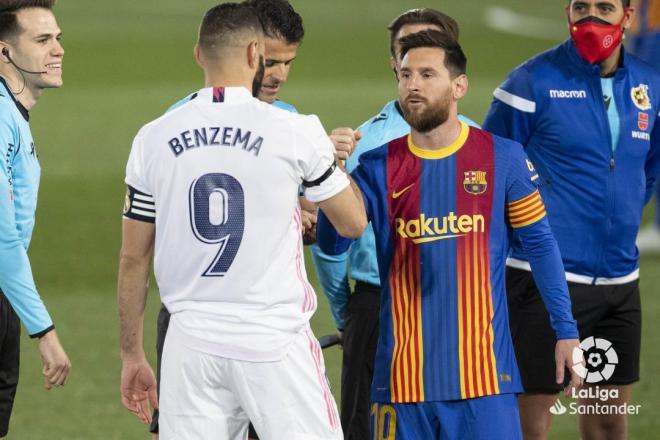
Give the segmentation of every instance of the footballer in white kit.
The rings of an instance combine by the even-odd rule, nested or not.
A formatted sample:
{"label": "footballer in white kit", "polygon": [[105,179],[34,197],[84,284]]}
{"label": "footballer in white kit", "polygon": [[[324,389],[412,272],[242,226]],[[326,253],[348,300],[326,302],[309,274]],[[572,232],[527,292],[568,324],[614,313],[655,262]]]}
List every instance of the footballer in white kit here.
{"label": "footballer in white kit", "polygon": [[305,273],[298,192],[301,184],[309,201],[320,202],[335,196],[350,184],[346,174],[335,166],[334,148],[317,117],[290,113],[258,100],[244,87],[210,87],[200,90],[192,100],[141,128],[134,141],[125,173],[128,193],[124,211],[125,218],[155,223],[155,273],[162,301],[172,315],[164,350],[160,404],[161,438],[243,438],[249,417],[262,438],[342,438],[336,407],[327,383],[320,347],[310,330],[309,320],[316,308],[316,297]]}

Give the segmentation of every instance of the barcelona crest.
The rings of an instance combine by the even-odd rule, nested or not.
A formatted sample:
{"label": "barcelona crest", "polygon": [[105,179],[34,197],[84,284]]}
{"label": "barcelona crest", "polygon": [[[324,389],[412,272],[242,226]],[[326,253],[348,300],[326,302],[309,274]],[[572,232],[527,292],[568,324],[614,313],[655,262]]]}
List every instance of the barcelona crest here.
{"label": "barcelona crest", "polygon": [[463,184],[465,191],[471,194],[476,195],[483,194],[487,188],[486,171],[465,171]]}

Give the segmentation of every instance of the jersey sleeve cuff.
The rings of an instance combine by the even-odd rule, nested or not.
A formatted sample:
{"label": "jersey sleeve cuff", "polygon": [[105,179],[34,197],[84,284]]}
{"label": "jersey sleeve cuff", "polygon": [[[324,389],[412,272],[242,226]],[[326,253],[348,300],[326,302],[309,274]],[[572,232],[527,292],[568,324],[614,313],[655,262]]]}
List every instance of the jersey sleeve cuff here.
{"label": "jersey sleeve cuff", "polygon": [[579,334],[575,320],[571,322],[564,322],[558,325],[557,324],[556,332],[557,340],[572,339],[579,339]]}
{"label": "jersey sleeve cuff", "polygon": [[32,334],[29,335],[31,339],[40,338],[44,336],[51,331],[55,329],[55,326],[51,324],[50,326],[43,330],[39,332]]}
{"label": "jersey sleeve cuff", "polygon": [[336,195],[350,185],[350,182],[346,174],[339,168],[335,167],[330,175],[325,178],[322,183],[305,189],[305,198],[311,202],[316,203],[324,201]]}

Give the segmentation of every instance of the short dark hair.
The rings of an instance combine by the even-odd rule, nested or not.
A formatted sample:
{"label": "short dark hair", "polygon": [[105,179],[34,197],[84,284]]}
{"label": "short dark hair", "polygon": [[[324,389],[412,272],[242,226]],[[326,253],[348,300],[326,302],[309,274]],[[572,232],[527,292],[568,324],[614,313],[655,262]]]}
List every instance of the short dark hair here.
{"label": "short dark hair", "polygon": [[390,32],[390,50],[393,57],[395,56],[395,45],[396,37],[403,26],[414,24],[425,24],[437,26],[442,32],[447,34],[453,39],[458,41],[459,35],[459,27],[456,21],[451,17],[437,10],[429,8],[420,8],[416,9],[412,9],[398,16],[387,28]]}
{"label": "short dark hair", "polygon": [[[624,8],[626,8],[630,7],[631,1],[632,0],[621,0]],[[568,1],[569,5],[575,0],[570,0]]]}
{"label": "short dark hair", "polygon": [[56,0],[0,0],[0,40],[7,40],[17,35],[21,30],[16,14],[20,10],[28,8],[42,8],[52,10]]}
{"label": "short dark hair", "polygon": [[445,54],[444,64],[454,79],[457,75],[466,74],[467,63],[467,59],[461,47],[457,41],[447,34],[436,30],[426,30],[408,35],[398,40],[401,47],[401,59],[411,50],[417,48],[439,48],[444,50]]}
{"label": "short dark hair", "polygon": [[286,40],[288,44],[300,43],[304,36],[304,30],[302,18],[286,0],[246,0],[243,2],[253,8],[262,24],[265,36],[270,38]]}
{"label": "short dark hair", "polygon": [[259,35],[263,34],[263,28],[254,10],[250,7],[244,4],[236,3],[224,3],[216,6],[207,11],[202,20],[199,32],[198,46],[203,53],[208,56],[212,55],[224,47],[235,43],[236,39],[243,33],[253,33]]}

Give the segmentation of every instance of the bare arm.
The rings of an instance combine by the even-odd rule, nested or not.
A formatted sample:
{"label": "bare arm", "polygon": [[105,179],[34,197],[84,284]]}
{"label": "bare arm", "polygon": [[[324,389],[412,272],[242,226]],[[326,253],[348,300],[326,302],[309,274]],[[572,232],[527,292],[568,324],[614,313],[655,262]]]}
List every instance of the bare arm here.
{"label": "bare arm", "polygon": [[350,185],[334,196],[326,200],[319,203],[320,207],[341,236],[348,238],[359,238],[362,234],[367,225],[367,216],[364,203],[361,192],[354,180],[349,175]]}
{"label": "bare arm", "polygon": [[123,404],[145,423],[151,422],[151,412],[148,405],[157,406],[156,381],[152,370],[147,363],[143,347],[143,323],[151,261],[154,247],[155,229],[154,224],[128,219],[123,219],[122,244],[120,257],[118,287],[118,299],[120,323],[120,342],[122,363],[121,391]]}
{"label": "bare arm", "polygon": [[136,359],[144,356],[143,344],[143,319],[146,302],[149,275],[155,235],[155,228],[154,224],[128,219],[123,219],[122,246],[120,256],[118,288],[118,297],[120,321],[120,338],[122,358]]}

